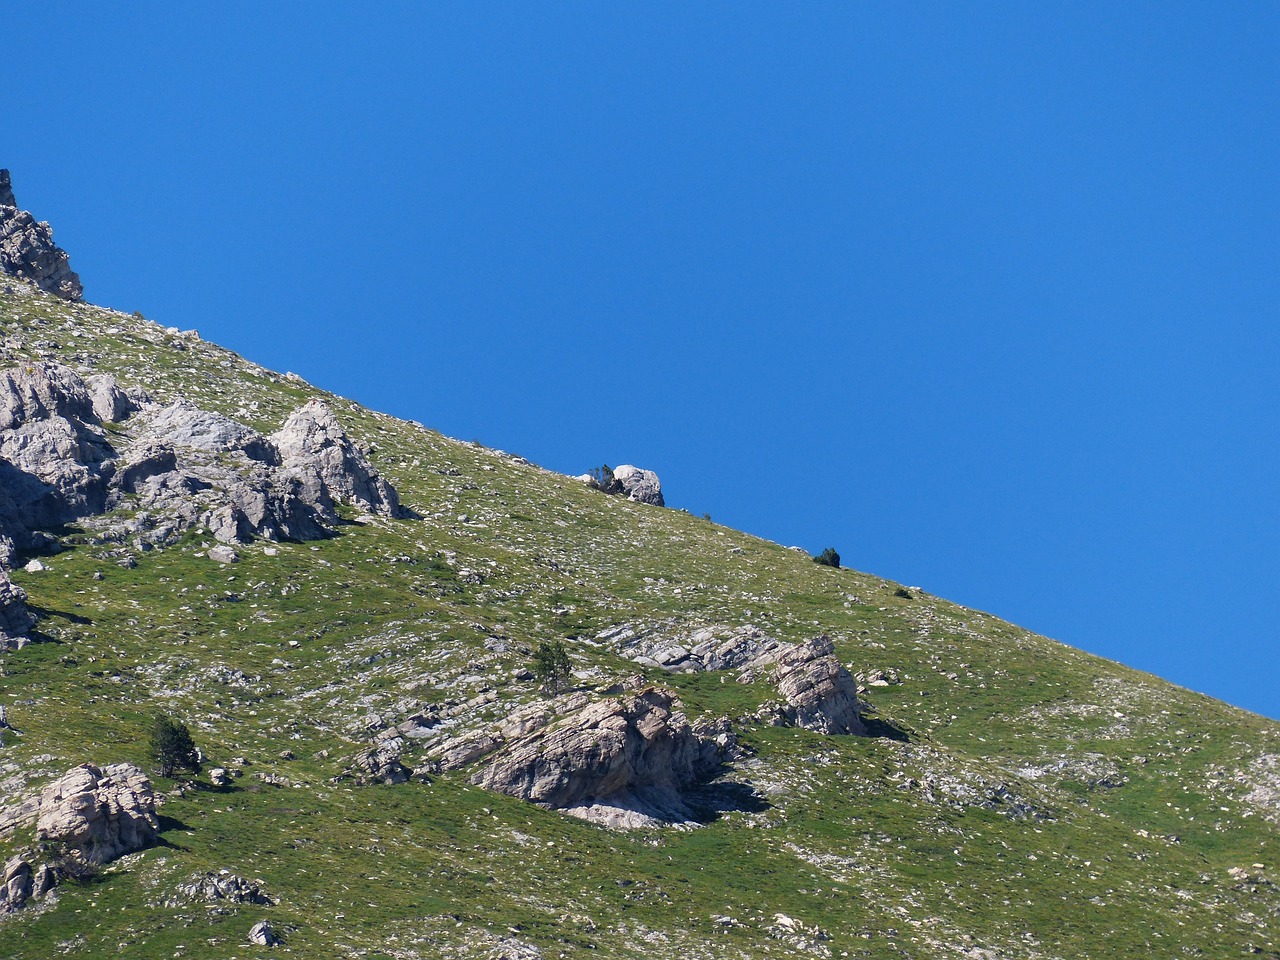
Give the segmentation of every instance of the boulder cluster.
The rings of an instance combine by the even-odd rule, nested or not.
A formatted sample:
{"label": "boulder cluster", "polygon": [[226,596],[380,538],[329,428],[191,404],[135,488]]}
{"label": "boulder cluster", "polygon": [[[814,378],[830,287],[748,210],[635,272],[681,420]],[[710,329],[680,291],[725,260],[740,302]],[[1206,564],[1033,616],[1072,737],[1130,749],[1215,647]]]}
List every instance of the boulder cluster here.
{"label": "boulder cluster", "polygon": [[33,282],[42,289],[70,301],[80,301],[84,289],[77,274],[70,269],[68,253],[54,244],[50,224],[37,221],[30,212],[19,209],[12,190],[9,170],[0,170],[0,272]]}
{"label": "boulder cluster", "polygon": [[19,645],[33,622],[22,591],[3,572],[18,552],[57,549],[58,541],[51,531],[71,522],[82,522],[106,542],[132,543],[144,549],[169,544],[188,528],[207,529],[222,544],[241,544],[253,539],[310,540],[327,537],[338,520],[339,503],[388,518],[404,515],[395,490],[371,465],[365,452],[347,436],[328,404],[315,398],[297,409],[276,433],[265,436],[241,423],[183,400],[164,405],[152,402],[142,390],[126,391],[108,374],[83,378],[65,365],[35,361],[0,371],[0,649]]}

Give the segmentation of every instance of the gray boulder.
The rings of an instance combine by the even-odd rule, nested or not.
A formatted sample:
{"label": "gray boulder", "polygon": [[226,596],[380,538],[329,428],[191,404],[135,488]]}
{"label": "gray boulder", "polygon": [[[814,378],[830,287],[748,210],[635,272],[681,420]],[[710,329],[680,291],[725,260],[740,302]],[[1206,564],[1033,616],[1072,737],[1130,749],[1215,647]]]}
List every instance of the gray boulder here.
{"label": "gray boulder", "polygon": [[0,650],[13,649],[24,645],[28,631],[33,627],[36,621],[26,605],[27,593],[9,579],[8,574],[0,567]]}
{"label": "gray boulder", "polygon": [[638,468],[627,463],[613,469],[613,482],[621,488],[616,492],[632,501],[661,506],[665,506],[660,480],[655,472]]}
{"label": "gray boulder", "polygon": [[91,764],[84,764],[71,770],[42,790],[36,825],[36,839],[62,844],[69,853],[89,863],[105,863],[153,844],[157,838],[158,826],[153,788],[150,781],[140,769],[130,764],[117,764],[99,768]]}
{"label": "gray boulder", "polygon": [[647,688],[629,695],[593,703],[503,749],[471,780],[480,786],[609,825],[624,828],[690,820],[686,791],[714,777],[736,744],[727,723],[689,723],[673,693],[657,688]]}
{"label": "gray boulder", "polygon": [[265,920],[259,922],[252,927],[248,935],[249,942],[256,945],[265,946],[273,946],[279,941],[270,924]]}
{"label": "gray boulder", "polygon": [[31,213],[18,209],[16,200],[12,191],[9,170],[0,170],[0,272],[33,282],[42,289],[67,300],[78,301],[82,297],[83,287],[78,276],[70,269],[68,254],[54,244],[51,229],[48,223],[36,221]]}
{"label": "gray boulder", "polygon": [[646,503],[658,506],[665,506],[659,478],[653,471],[643,470],[627,463],[616,468],[603,467],[592,473],[583,474],[576,478],[594,488],[610,495],[621,496],[633,501]]}
{"label": "gray boulder", "polygon": [[832,642],[824,635],[758,660],[753,667],[759,671],[772,661],[772,678],[782,699],[772,709],[774,723],[796,726],[828,734],[865,736],[869,733],[861,716],[866,707],[858,701],[856,680],[834,656]]}
{"label": "gray boulder", "polygon": [[31,865],[21,857],[15,857],[5,862],[0,872],[0,915],[12,912],[21,908],[34,893],[33,871]]}
{"label": "gray boulder", "polygon": [[270,437],[284,468],[298,479],[304,499],[316,504],[335,500],[353,505],[370,513],[391,517],[402,516],[402,511],[396,491],[373,468],[365,452],[348,437],[329,406],[321,399],[312,399],[291,414],[281,429]]}

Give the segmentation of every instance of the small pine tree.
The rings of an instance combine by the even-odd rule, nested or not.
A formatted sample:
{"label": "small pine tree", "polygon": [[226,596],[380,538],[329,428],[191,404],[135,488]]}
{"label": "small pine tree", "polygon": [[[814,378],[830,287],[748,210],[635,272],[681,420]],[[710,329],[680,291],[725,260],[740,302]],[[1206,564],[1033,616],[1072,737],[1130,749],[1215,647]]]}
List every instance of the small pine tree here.
{"label": "small pine tree", "polygon": [[834,548],[828,547],[823,550],[819,555],[813,556],[814,562],[835,568],[840,568],[840,556]]}
{"label": "small pine tree", "polygon": [[608,464],[604,464],[599,467],[593,468],[589,471],[594,486],[599,490],[606,491],[610,488],[614,481],[614,475],[611,468]]}
{"label": "small pine tree", "polygon": [[558,641],[540,643],[534,657],[533,670],[543,689],[554,695],[562,688],[570,673],[570,661],[562,643]]}
{"label": "small pine tree", "polygon": [[149,753],[159,766],[159,776],[170,777],[178,770],[185,769],[197,774],[200,770],[199,755],[191,735],[186,725],[161,713],[154,718],[149,739]]}

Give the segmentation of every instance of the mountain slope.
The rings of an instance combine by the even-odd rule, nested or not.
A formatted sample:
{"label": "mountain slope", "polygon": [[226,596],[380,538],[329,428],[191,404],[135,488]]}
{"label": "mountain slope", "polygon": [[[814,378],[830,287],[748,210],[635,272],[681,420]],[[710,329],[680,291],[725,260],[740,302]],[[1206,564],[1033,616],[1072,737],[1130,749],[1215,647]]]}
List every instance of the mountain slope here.
{"label": "mountain slope", "polygon": [[[310,398],[323,398],[413,514],[400,520],[344,509],[335,536],[309,542],[255,542],[237,547],[238,563],[211,560],[214,537],[194,528],[163,548],[104,542],[84,523],[57,530],[65,551],[38,558],[46,570],[13,569],[46,639],[3,654],[0,805],[11,810],[74,765],[131,762],[153,772],[146,732],[157,709],[186,721],[211,766],[241,773],[224,787],[159,777],[161,842],[0,920],[0,957],[224,957],[266,950],[248,943],[249,927],[266,918],[282,940],[274,951],[308,957],[565,956],[1099,957],[1280,955],[1280,895],[1267,879],[1280,813],[1280,729],[1274,723],[1040,637],[990,616],[673,511],[612,497],[514,458],[361,408],[172,328],[52,296],[16,279],[0,289],[0,328],[7,367],[49,360],[146,390],[159,404],[182,398],[268,434]],[[574,671],[569,695],[605,702],[631,674],[678,693],[689,719],[730,717],[743,747],[708,793],[693,798],[703,825],[616,831],[472,785],[476,763],[443,770],[432,750],[464,733],[480,734],[546,697],[525,674],[539,642],[564,641]],[[673,674],[626,658],[620,637],[635,633],[683,643],[710,625],[751,626],[781,643],[830,636],[837,658],[865,680],[874,737],[849,737],[769,724],[760,709],[778,694],[763,675],[745,684],[731,671]],[[427,713],[441,721],[397,748],[411,782],[372,783],[357,761],[395,726]],[[196,875],[223,870],[260,882],[274,905],[190,899],[179,887]],[[4,857],[32,847],[29,824],[0,831]]]}

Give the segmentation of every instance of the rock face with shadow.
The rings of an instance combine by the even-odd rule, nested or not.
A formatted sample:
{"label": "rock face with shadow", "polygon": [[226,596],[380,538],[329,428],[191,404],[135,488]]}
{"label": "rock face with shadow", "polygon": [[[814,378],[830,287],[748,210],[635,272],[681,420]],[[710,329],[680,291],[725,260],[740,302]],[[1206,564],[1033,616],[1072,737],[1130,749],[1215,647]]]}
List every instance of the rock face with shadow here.
{"label": "rock face with shadow", "polygon": [[63,365],[47,363],[27,363],[0,371],[0,562],[9,562],[15,552],[39,547],[43,532],[87,517],[106,540],[164,545],[192,527],[206,527],[223,543],[244,543],[254,538],[308,540],[326,537],[338,520],[338,503],[390,518],[404,515],[395,491],[372,467],[365,452],[349,438],[326,403],[314,399],[292,414],[281,430],[268,438],[234,420],[181,400],[165,406],[151,402],[142,392],[128,392],[109,376],[82,377]]}
{"label": "rock face with shadow", "polygon": [[835,657],[831,640],[824,635],[756,660],[752,666],[758,671],[767,671],[779,694],[779,701],[766,709],[774,723],[799,727],[827,734],[865,736],[869,733],[862,716],[865,707],[857,700],[857,685],[851,674]]}
{"label": "rock face with shadow", "polygon": [[88,763],[74,768],[44,788],[40,798],[36,826],[36,839],[59,844],[89,862],[101,864],[152,845],[157,838],[158,822],[151,782],[138,767],[126,763],[97,767]]}
{"label": "rock face with shadow", "polygon": [[83,293],[83,286],[77,274],[70,269],[68,254],[53,243],[52,230],[48,223],[37,221],[30,212],[19,209],[12,188],[9,170],[0,170],[0,272],[33,282],[42,289],[70,301],[79,301]]}
{"label": "rock face with shadow", "polygon": [[0,569],[0,650],[15,649],[25,645],[28,631],[35,625],[35,618],[27,607],[25,591],[11,581],[3,569]]}
{"label": "rock face with shadow", "polygon": [[590,704],[554,724],[508,744],[471,778],[473,783],[615,828],[633,828],[693,820],[686,793],[716,776],[736,745],[727,721],[690,723],[681,711],[679,702],[671,692],[652,687]]}
{"label": "rock face with shadow", "polygon": [[659,506],[666,506],[659,477],[655,472],[638,468],[628,463],[612,469],[603,466],[595,475],[590,473],[581,475],[578,479],[607,494],[623,497],[632,501]]}

